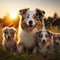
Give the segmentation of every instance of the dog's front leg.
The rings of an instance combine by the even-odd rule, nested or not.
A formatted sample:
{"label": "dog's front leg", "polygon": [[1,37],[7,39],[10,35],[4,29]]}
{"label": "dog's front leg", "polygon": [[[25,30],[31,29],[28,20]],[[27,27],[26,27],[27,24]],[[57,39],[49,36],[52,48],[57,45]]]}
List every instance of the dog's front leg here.
{"label": "dog's front leg", "polygon": [[22,43],[18,43],[20,44],[17,44],[17,52],[22,53],[24,52],[24,47]]}
{"label": "dog's front leg", "polygon": [[39,47],[36,46],[33,50],[33,52],[34,54],[39,53]]}

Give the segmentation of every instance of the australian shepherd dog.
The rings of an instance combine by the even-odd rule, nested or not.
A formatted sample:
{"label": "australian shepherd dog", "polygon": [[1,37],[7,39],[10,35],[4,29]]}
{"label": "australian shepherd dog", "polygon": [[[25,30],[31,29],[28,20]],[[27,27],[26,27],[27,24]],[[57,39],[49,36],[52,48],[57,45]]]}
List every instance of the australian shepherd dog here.
{"label": "australian shepherd dog", "polygon": [[3,31],[3,36],[2,45],[4,50],[9,51],[16,51],[17,49],[16,36],[16,29],[12,27],[5,27],[4,29],[3,27],[2,33]]}
{"label": "australian shepherd dog", "polygon": [[34,37],[35,33],[39,31],[40,28],[41,30],[42,23],[42,19],[45,13],[43,10],[35,9],[36,10],[31,10],[28,8],[24,9],[19,10],[20,16],[20,20],[18,30],[18,48],[17,46],[18,52],[22,52],[26,50],[26,49],[31,52],[32,52],[34,47],[35,47],[35,42]]}

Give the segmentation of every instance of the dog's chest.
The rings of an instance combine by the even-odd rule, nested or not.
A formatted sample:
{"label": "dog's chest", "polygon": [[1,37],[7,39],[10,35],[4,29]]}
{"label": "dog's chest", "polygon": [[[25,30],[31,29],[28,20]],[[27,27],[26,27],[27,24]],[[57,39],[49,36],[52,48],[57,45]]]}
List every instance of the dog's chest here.
{"label": "dog's chest", "polygon": [[9,47],[12,47],[15,43],[15,41],[13,40],[11,41],[4,41],[6,42],[5,45]]}
{"label": "dog's chest", "polygon": [[33,47],[35,44],[34,36],[37,31],[38,30],[34,30],[31,32],[26,32],[22,31],[21,36],[21,41],[25,46],[29,48],[29,47]]}

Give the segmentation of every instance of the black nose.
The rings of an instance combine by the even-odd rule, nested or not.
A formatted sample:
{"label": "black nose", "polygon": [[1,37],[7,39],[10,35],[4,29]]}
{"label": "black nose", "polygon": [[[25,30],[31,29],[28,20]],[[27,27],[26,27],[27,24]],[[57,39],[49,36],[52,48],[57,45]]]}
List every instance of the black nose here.
{"label": "black nose", "polygon": [[10,36],[7,37],[10,39]]}
{"label": "black nose", "polygon": [[56,42],[57,45],[60,43]]}
{"label": "black nose", "polygon": [[45,39],[44,38],[43,43],[45,43]]}
{"label": "black nose", "polygon": [[29,23],[31,26],[33,22],[31,21],[29,21]]}

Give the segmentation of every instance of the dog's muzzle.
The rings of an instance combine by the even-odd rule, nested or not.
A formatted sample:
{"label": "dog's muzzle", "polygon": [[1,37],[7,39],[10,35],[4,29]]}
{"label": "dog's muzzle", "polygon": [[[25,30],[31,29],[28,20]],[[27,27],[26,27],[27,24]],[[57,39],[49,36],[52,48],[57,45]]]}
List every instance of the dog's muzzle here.
{"label": "dog's muzzle", "polygon": [[45,38],[42,42],[42,44],[46,44]]}
{"label": "dog's muzzle", "polygon": [[27,30],[30,31],[31,31],[35,28],[36,24],[34,24],[34,23],[31,19],[28,23],[28,27]]}
{"label": "dog's muzzle", "polygon": [[32,26],[33,22],[34,21],[29,21],[29,26],[32,27],[33,25]]}

